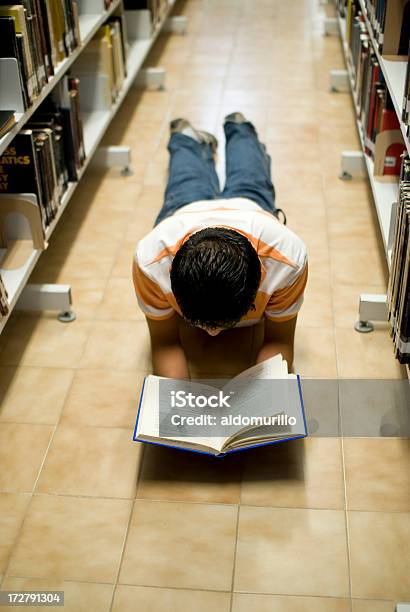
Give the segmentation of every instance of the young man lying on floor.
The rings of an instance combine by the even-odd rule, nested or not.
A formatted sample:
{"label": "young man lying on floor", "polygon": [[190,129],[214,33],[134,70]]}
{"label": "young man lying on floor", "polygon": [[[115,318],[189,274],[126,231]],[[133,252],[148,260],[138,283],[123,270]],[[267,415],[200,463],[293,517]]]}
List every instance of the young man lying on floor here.
{"label": "young man lying on floor", "polygon": [[133,264],[133,278],[139,305],[146,316],[151,339],[154,374],[172,378],[189,378],[187,359],[179,338],[178,325],[181,319],[213,337],[231,328],[253,325],[264,319],[264,339],[257,355],[257,363],[281,352],[291,370],[293,362],[294,340],[297,315],[302,303],[307,277],[307,257],[305,244],[277,219],[282,210],[275,208],[275,193],[271,178],[271,161],[265,147],[259,140],[254,126],[239,112],[225,117],[224,128],[226,139],[226,185],[221,193],[214,162],[218,142],[212,134],[196,130],[184,119],[174,120],[171,124],[169,175],[164,204],[156,220],[154,229],[138,243]]}

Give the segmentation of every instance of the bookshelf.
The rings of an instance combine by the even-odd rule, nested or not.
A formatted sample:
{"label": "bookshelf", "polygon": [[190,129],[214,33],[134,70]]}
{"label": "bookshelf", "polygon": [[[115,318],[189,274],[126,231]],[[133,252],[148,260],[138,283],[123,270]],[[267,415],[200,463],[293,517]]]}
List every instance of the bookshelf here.
{"label": "bookshelf", "polygon": [[[398,182],[385,182],[374,176],[374,162],[365,151],[365,137],[360,119],[356,112],[356,124],[360,140],[366,169],[371,187],[388,266],[390,273],[392,265],[392,237],[395,215],[393,210],[399,198],[399,187]],[[407,61],[391,60],[387,59],[380,54],[378,45],[373,35],[373,31],[367,15],[366,7],[363,0],[357,0],[363,14],[370,42],[382,72],[399,122],[400,128],[407,151],[410,155],[410,129],[402,120],[402,109],[407,67]],[[337,10],[337,18],[344,59],[348,77],[352,99],[356,110],[358,106],[355,93],[354,72],[350,57],[346,34],[346,21]],[[406,365],[405,370],[410,382],[410,366]]]}
{"label": "bookshelf", "polygon": [[[398,197],[398,183],[378,181],[374,174],[374,162],[365,152],[364,136],[361,122],[356,117],[356,124],[364,157],[366,169],[371,187],[376,211],[378,219],[388,266],[390,270],[391,260],[391,249],[390,240],[392,213],[392,208]],[[404,90],[406,63],[384,60],[380,55],[373,37],[370,38],[385,78],[397,114],[400,119]],[[345,63],[349,78],[350,90],[355,107],[357,108],[354,85],[354,74],[349,55],[346,37],[346,21],[338,14],[338,21]],[[400,120],[400,125],[406,146],[410,154],[410,142],[407,132],[407,126]],[[361,9],[365,11],[364,4],[360,1]],[[369,29],[370,25],[367,20],[366,24]]]}
{"label": "bookshelf", "polygon": [[[63,196],[55,218],[51,222],[45,233],[45,241],[49,242],[54,230],[92,159],[107,129],[137,76],[151,48],[164,26],[177,0],[169,0],[167,8],[162,19],[154,28],[149,38],[139,39],[128,41],[127,75],[118,96],[110,109],[102,111],[98,110],[87,113],[82,113],[86,159],[79,173],[78,181],[69,183],[68,187]],[[104,22],[122,5],[122,0],[114,0],[110,8],[99,15],[88,14],[80,16],[81,45],[67,58],[58,65],[54,75],[43,89],[40,95],[29,109],[18,116],[17,124],[0,141],[0,155],[10,143],[14,137],[60,80],[84,49]],[[31,249],[24,263],[21,267],[12,270],[0,269],[1,275],[8,294],[10,314],[0,319],[0,334],[4,328],[12,311],[34,268],[43,250]],[[0,249],[0,260],[5,254],[5,249]]]}
{"label": "bookshelf", "polygon": [[0,139],[0,156],[16,135],[33,114],[40,105],[51,92],[57,83],[67,71],[103,24],[121,5],[121,0],[114,0],[109,9],[95,15],[91,14],[80,14],[79,19],[81,43],[66,59],[59,63],[54,74],[30,107],[23,113],[18,113],[16,117],[17,121],[13,129]]}
{"label": "bookshelf", "polygon": [[395,108],[396,113],[400,121],[400,126],[407,149],[410,155],[410,140],[408,132],[408,127],[402,122],[401,118],[407,62],[387,60],[379,52],[377,43],[374,38],[372,28],[367,16],[367,12],[363,0],[358,0],[361,9],[364,16],[366,25],[372,46],[378,60],[386,81],[387,86]]}

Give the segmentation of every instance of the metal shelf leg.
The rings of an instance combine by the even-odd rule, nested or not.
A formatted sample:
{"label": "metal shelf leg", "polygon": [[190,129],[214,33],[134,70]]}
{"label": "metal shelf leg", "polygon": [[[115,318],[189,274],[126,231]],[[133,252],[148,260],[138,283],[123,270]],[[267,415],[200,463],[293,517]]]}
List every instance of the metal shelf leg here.
{"label": "metal shelf leg", "polygon": [[55,284],[28,284],[23,290],[15,307],[18,310],[32,310],[36,311],[49,310],[55,310],[60,311],[58,318],[61,322],[73,322],[76,318],[75,312],[71,308],[72,304],[71,285]]}
{"label": "metal shelf leg", "polygon": [[361,294],[359,304],[359,320],[355,323],[354,328],[361,333],[367,333],[373,331],[374,327],[371,321],[376,321],[387,322],[388,311],[387,310],[387,295],[367,294]]}

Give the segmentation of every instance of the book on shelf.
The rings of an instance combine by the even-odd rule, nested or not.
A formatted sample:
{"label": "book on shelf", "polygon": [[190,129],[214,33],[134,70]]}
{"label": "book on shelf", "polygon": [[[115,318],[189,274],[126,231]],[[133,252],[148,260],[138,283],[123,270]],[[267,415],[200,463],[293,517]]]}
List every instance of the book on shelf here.
{"label": "book on shelf", "polygon": [[149,10],[151,14],[151,19],[154,28],[163,19],[168,9],[170,4],[169,0],[124,0],[124,8],[126,11],[135,10],[140,10],[142,9]]}
{"label": "book on shelf", "polygon": [[392,253],[392,262],[387,294],[389,317],[396,358],[403,364],[410,364],[410,160],[408,155],[404,154],[402,158],[402,164],[399,188],[399,198],[397,206]]}
{"label": "book on shelf", "polygon": [[56,120],[62,128],[64,137],[63,141],[69,181],[76,181],[86,158],[80,103],[80,80],[76,77],[65,75],[58,83],[45,105],[45,108],[49,108],[51,112],[54,112]]}
{"label": "book on shelf", "polygon": [[33,131],[24,129],[19,132],[13,140],[11,144],[0,157],[0,193],[31,193],[36,195],[41,213],[43,232],[46,229],[51,219],[50,203],[46,201],[46,195],[43,191],[42,176],[40,165],[40,160],[35,147]]}
{"label": "book on shelf", "polygon": [[87,83],[94,93],[89,95],[97,95],[101,97],[105,107],[109,108],[116,99],[120,91],[126,75],[126,58],[125,27],[123,19],[119,17],[113,17],[102,26],[80,55],[75,64],[75,71],[84,83]]}
{"label": "book on shelf", "polygon": [[58,64],[72,53],[80,43],[79,17],[77,0],[64,0],[56,2],[50,2],[46,0],[23,0],[19,2],[11,3],[6,0],[0,0],[0,58],[15,58],[17,61],[25,108],[29,107],[42,90],[54,72]]}
{"label": "book on shelf", "polygon": [[[366,55],[370,54],[370,60],[373,64],[378,62],[374,48],[387,60],[405,63],[405,72],[401,120],[408,126],[410,121],[410,0],[365,0],[361,3],[357,0],[339,0],[338,7],[340,16],[346,20],[346,39],[349,47],[351,63],[354,67],[356,74],[361,72],[362,66],[362,61],[366,62]],[[366,9],[364,14],[362,10],[363,3]],[[383,84],[383,73],[379,71]],[[361,81],[359,81],[359,90]]]}
{"label": "book on shelf", "polygon": [[403,102],[402,119],[405,124],[410,125],[410,43],[409,48],[407,64],[404,91],[403,98]]}
{"label": "book on shelf", "polygon": [[16,59],[17,63],[19,77],[23,100],[24,108],[28,108],[31,103],[33,94],[32,89],[29,93],[29,82],[25,67],[23,52],[22,34],[16,33],[15,27],[15,22],[13,17],[8,16],[4,17],[0,16],[0,58],[11,58]]}
{"label": "book on shelf", "polygon": [[7,316],[9,314],[9,310],[8,293],[3,280],[0,273],[0,318],[3,317]]}
{"label": "book on shelf", "polygon": [[14,4],[1,5],[0,1],[0,17],[9,17],[13,20],[14,28],[16,35],[16,41],[20,48],[18,55],[22,60],[21,70],[27,86],[28,97],[30,104],[39,92],[37,77],[34,71],[32,52],[32,40],[29,41],[29,31],[27,25],[27,19],[26,12],[23,5]]}
{"label": "book on shelf", "polygon": [[54,165],[53,174],[56,183],[55,187],[58,203],[67,189],[69,178],[68,167],[69,165],[66,158],[65,141],[66,136],[64,133],[63,123],[61,115],[57,108],[52,108],[47,112],[44,108],[33,116],[28,125],[35,132],[39,133],[43,132],[51,138]]}
{"label": "book on shelf", "polygon": [[31,193],[36,195],[41,214],[43,228],[44,232],[56,216],[63,196],[68,186],[68,182],[77,180],[79,172],[85,160],[85,154],[78,97],[79,91],[78,79],[66,75],[57,85],[52,95],[44,101],[19,133],[15,136],[10,145],[0,157],[0,193]]}
{"label": "book on shelf", "polygon": [[168,379],[152,375],[146,377],[142,389],[133,440],[162,445],[219,456],[223,456],[228,453],[306,436],[307,432],[300,381],[296,375],[288,373],[287,364],[279,354],[248,369],[226,383],[222,388],[202,381],[185,381]]}
{"label": "book on shelf", "polygon": [[407,56],[410,34],[410,4],[409,0],[362,0],[366,10],[366,15],[371,26],[373,36],[381,53],[390,59],[397,58],[401,56]]}
{"label": "book on shelf", "polygon": [[11,110],[0,110],[0,139],[11,130],[16,123],[15,113]]}
{"label": "book on shelf", "polygon": [[374,158],[374,172],[375,176],[394,177],[393,180],[400,175],[401,169],[401,155],[406,149],[400,127],[399,120],[393,106],[389,96],[386,97],[386,107],[381,110],[380,121],[376,138],[376,142]]}
{"label": "book on shelf", "polygon": [[354,85],[354,95],[357,117],[361,128],[364,151],[374,160],[374,175],[388,180],[396,180],[400,173],[401,161],[400,156],[405,149],[405,145],[400,128],[400,123],[395,111],[379,62],[371,42],[363,14],[358,9],[352,12],[353,17],[350,24],[349,39],[349,55],[350,71],[353,77]]}

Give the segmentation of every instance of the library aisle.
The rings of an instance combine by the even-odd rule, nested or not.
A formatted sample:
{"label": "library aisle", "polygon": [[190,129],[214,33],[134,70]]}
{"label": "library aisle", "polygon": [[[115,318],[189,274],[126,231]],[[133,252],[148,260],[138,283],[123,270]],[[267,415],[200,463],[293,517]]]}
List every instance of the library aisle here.
{"label": "library aisle", "polygon": [[[167,144],[170,118],[185,116],[199,128],[215,132],[222,143],[222,119],[228,112],[241,111],[254,122],[271,155],[278,205],[286,211],[289,225],[308,246],[310,276],[296,336],[296,370],[305,378],[401,379],[407,375],[395,359],[387,325],[378,325],[372,334],[356,333],[358,294],[386,292],[387,269],[376,215],[367,179],[339,180],[341,150],[360,150],[350,93],[329,93],[329,70],[345,68],[339,37],[323,37],[324,7],[316,0],[188,0],[177,3],[174,13],[188,16],[189,26],[186,36],[160,35],[146,64],[167,69],[165,91],[130,90],[103,143],[131,145],[134,175],[124,178],[117,169],[102,172],[89,168],[31,277],[32,281],[71,283],[77,320],[62,325],[53,313],[13,313],[0,338],[1,411],[0,416],[0,570],[2,590],[65,590],[65,611],[105,612],[190,610],[197,612],[393,612],[397,601],[410,601],[410,445],[406,438],[364,438],[312,437],[215,460],[197,455],[137,444],[131,441],[141,383],[150,366],[149,343],[145,321],[136,301],[131,280],[131,262],[136,243],[151,227],[162,201],[168,162]],[[223,176],[223,146],[219,147],[218,169]]]}

